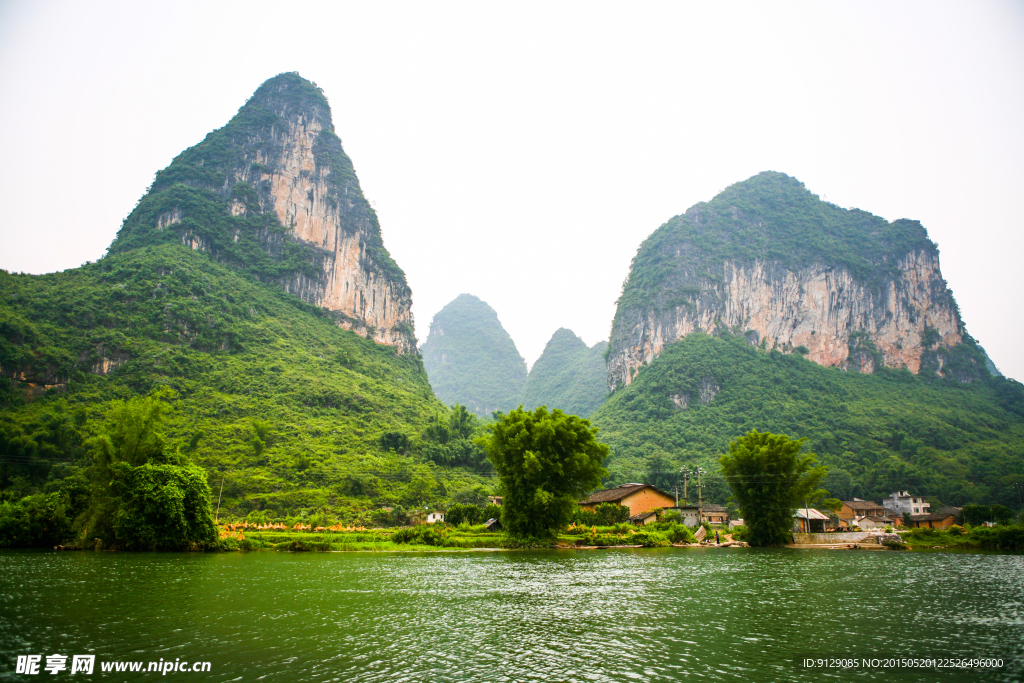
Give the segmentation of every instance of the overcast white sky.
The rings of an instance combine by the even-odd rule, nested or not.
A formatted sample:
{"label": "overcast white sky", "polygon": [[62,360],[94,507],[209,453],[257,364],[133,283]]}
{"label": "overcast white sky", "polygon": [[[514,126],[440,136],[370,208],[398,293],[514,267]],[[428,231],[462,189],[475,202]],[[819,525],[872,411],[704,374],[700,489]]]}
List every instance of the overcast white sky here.
{"label": "overcast white sky", "polygon": [[39,274],[99,259],[157,170],[230,118],[263,80],[283,71],[297,71],[322,86],[331,103],[337,131],[381,220],[384,241],[412,285],[418,337],[424,342],[432,315],[462,291],[489,302],[531,365],[557,327],[569,327],[591,345],[607,337],[622,282],[639,243],[662,223],[733,183],[770,168],[795,176],[823,198],[893,219],[919,218],[940,247],[942,267],[970,330],[1006,375],[1024,380],[1022,301],[1024,290],[1024,2],[618,2],[182,2],[16,2],[0,1],[0,268]]}

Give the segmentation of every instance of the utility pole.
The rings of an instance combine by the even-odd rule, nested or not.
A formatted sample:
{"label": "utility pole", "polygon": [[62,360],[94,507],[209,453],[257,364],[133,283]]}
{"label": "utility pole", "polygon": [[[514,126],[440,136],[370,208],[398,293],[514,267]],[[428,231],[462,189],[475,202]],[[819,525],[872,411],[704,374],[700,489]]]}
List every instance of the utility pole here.
{"label": "utility pole", "polygon": [[1019,510],[1024,510],[1024,503],[1022,503],[1022,499],[1021,494],[1022,486],[1020,483],[1016,483],[1012,486],[1017,490],[1018,494]]}
{"label": "utility pole", "polygon": [[704,472],[702,468],[698,467],[696,472],[697,478],[699,517],[700,522],[703,523],[704,521],[702,497],[702,475]]}
{"label": "utility pole", "polygon": [[219,520],[219,509],[221,501],[221,498],[223,490],[224,480],[223,476],[218,497],[218,501],[216,513],[215,518],[215,526]]}
{"label": "utility pole", "polygon": [[689,471],[684,469],[683,471],[684,481],[684,505],[689,506],[688,497],[688,483]]}

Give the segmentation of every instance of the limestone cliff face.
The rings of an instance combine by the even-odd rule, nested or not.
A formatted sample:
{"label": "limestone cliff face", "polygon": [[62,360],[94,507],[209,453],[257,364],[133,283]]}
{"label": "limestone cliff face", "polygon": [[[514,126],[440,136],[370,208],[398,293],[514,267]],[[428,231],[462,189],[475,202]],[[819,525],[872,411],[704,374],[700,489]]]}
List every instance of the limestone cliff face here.
{"label": "limestone cliff face", "polygon": [[[914,221],[891,224],[863,212],[847,211],[817,200],[796,181],[781,174],[763,174],[732,188],[709,204],[699,205],[662,227],[639,249],[613,325],[608,361],[609,387],[627,386],[642,366],[657,358],[666,345],[694,332],[744,334],[752,344],[787,352],[804,352],[815,363],[860,372],[874,372],[880,366],[944,373],[949,351],[969,340],[953,298],[941,275],[937,250]],[[783,219],[787,225],[800,219],[794,210],[813,214],[812,227],[826,233],[828,248],[819,248],[799,231],[789,232],[771,212],[780,213],[779,205],[788,207]],[[836,248],[836,243],[857,246],[860,239],[868,246],[858,249]],[[786,244],[795,237],[796,253]],[[768,201],[780,193],[785,201]],[[963,379],[968,382],[973,371],[969,368]]]}
{"label": "limestone cliff face", "polygon": [[376,215],[364,197],[350,161],[335,134],[329,107],[319,88],[295,74],[283,74],[265,82],[226,127],[210,134],[203,142],[184,152],[166,169],[158,173],[152,189],[126,221],[111,251],[133,248],[150,241],[178,241],[191,248],[206,251],[219,260],[232,263],[334,314],[341,325],[405,352],[415,352],[410,290],[401,271],[384,248]]}

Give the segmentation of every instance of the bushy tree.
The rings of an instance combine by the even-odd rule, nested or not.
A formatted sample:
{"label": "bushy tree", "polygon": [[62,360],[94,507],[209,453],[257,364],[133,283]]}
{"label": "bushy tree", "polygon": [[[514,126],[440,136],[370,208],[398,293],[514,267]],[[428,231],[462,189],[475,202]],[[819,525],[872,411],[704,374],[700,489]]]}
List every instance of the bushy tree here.
{"label": "bushy tree", "polygon": [[458,503],[474,505],[480,507],[486,506],[489,501],[489,491],[482,485],[477,485],[461,489],[452,495],[453,502]]}
{"label": "bushy tree", "polygon": [[472,525],[485,521],[480,519],[482,512],[481,508],[471,504],[456,503],[449,508],[445,514],[445,522],[452,525],[456,526],[460,524],[464,521]]}
{"label": "bushy tree", "polygon": [[788,542],[791,535],[793,510],[802,506],[804,500],[822,495],[818,487],[828,469],[817,465],[815,453],[801,451],[806,439],[791,439],[786,435],[778,435],[751,431],[731,442],[729,452],[720,458],[722,472],[732,489],[734,498],[742,512],[747,532],[747,542],[754,546],[777,546]]}
{"label": "bushy tree", "polygon": [[628,507],[613,503],[602,503],[596,506],[595,513],[595,524],[602,526],[609,526],[621,523],[627,521],[630,516],[630,511]]}
{"label": "bushy tree", "polygon": [[217,536],[212,518],[210,493],[204,470],[195,465],[165,465],[145,464],[134,467],[125,463],[116,463],[113,468],[113,496],[117,502],[113,520],[113,532],[118,546],[128,549],[187,549],[207,547]]}
{"label": "bushy tree", "polygon": [[160,427],[171,406],[172,393],[159,391],[146,396],[113,402],[99,434],[89,442],[92,460],[88,470],[91,487],[88,507],[78,522],[83,543],[92,544],[98,539],[103,545],[134,549],[184,549],[210,546],[217,538],[213,523],[209,488],[204,470],[186,462],[180,453],[167,449]]}
{"label": "bushy tree", "polygon": [[602,463],[608,454],[609,448],[595,439],[597,431],[587,420],[555,410],[549,413],[544,405],[531,412],[518,408],[500,417],[483,440],[489,458],[500,478],[504,495],[501,520],[504,530],[512,537],[550,539],[558,529],[566,525],[582,496],[600,485],[603,470]]}
{"label": "bushy tree", "polygon": [[964,522],[973,526],[980,525],[987,521],[991,521],[992,515],[990,506],[974,504],[963,505],[961,515]]}
{"label": "bushy tree", "polygon": [[482,509],[481,520],[485,522],[491,519],[496,519],[500,520],[501,514],[501,507],[492,503],[489,503]]}

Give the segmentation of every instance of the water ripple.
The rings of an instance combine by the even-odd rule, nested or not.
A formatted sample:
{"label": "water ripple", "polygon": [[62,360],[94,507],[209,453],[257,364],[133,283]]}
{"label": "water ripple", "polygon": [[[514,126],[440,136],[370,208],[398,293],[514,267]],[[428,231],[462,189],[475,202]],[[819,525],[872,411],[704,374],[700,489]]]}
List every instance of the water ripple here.
{"label": "water ripple", "polygon": [[[585,683],[698,680],[715,681],[889,680],[901,681],[1014,680],[1024,668],[1024,556],[995,555],[660,549],[650,550],[424,554],[311,554],[263,553],[215,555],[0,552],[0,678],[11,678],[16,654],[95,653],[98,661],[180,659],[214,663],[204,680],[419,682],[559,681]],[[797,655],[1004,656],[1012,665],[1000,672],[799,671],[792,662]]]}

